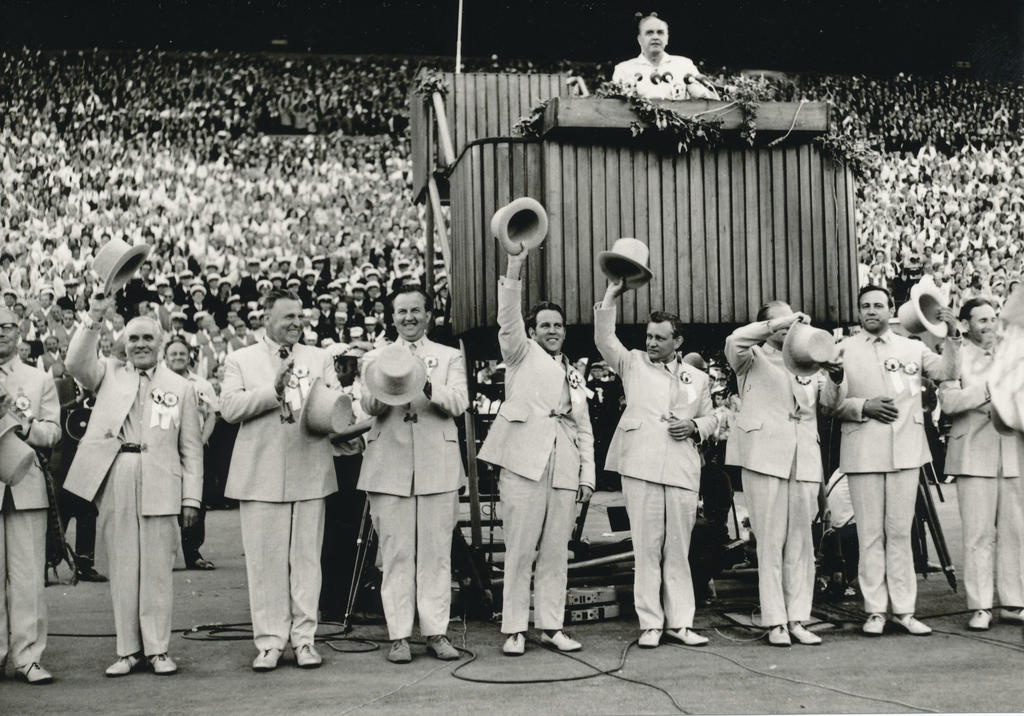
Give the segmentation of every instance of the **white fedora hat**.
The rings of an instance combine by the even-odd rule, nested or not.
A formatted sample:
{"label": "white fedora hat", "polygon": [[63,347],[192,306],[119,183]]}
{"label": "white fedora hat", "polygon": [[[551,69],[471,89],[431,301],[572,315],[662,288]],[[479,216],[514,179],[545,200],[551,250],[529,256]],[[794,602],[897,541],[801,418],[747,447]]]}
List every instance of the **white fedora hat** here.
{"label": "white fedora hat", "polygon": [[948,333],[948,327],[939,317],[939,313],[943,307],[943,301],[941,296],[933,286],[918,283],[911,288],[909,300],[900,307],[897,314],[900,323],[910,334],[930,333],[940,338],[945,338]]}
{"label": "white fedora hat", "polygon": [[104,287],[104,291],[108,293],[119,289],[126,284],[137,271],[148,256],[151,250],[149,246],[145,244],[130,245],[121,239],[113,238],[96,253],[92,264],[92,268],[98,276]]}
{"label": "white fedora hat", "polygon": [[390,405],[403,405],[409,403],[422,392],[427,378],[425,365],[403,346],[393,343],[381,349],[376,358],[365,369],[364,381],[367,387],[375,398],[381,402]]}
{"label": "white fedora hat", "polygon": [[838,348],[832,335],[825,331],[797,321],[790,326],[783,345],[783,363],[790,372],[798,376],[809,376],[819,371],[823,363],[834,361],[838,352]]}
{"label": "white fedora hat", "polygon": [[516,255],[539,246],[547,236],[549,223],[547,212],[538,200],[529,197],[521,197],[500,208],[492,215],[490,226],[492,233],[509,255]]}
{"label": "white fedora hat", "polygon": [[355,420],[351,397],[335,389],[329,388],[319,376],[312,384],[303,406],[300,418],[300,425],[308,432],[315,435],[326,435],[338,433],[347,428]]}
{"label": "white fedora hat", "polygon": [[4,415],[0,420],[0,483],[13,486],[19,483],[25,476],[35,460],[35,452],[31,447],[16,435],[14,431],[18,426],[18,422],[9,415]]}
{"label": "white fedora hat", "polygon": [[625,284],[625,288],[634,289],[646,284],[653,279],[653,273],[648,266],[649,258],[649,249],[647,245],[635,238],[625,237],[616,240],[610,250],[601,251],[598,255],[598,265],[606,277],[615,282],[622,280]]}

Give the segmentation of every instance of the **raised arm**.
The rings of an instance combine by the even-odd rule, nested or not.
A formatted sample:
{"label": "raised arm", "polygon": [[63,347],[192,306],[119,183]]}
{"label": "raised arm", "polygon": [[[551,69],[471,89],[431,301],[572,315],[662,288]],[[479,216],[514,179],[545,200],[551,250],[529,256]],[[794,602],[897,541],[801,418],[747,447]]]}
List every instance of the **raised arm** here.
{"label": "raised arm", "polygon": [[105,375],[106,363],[98,358],[98,348],[104,315],[110,302],[109,298],[98,299],[94,297],[90,301],[89,319],[85,326],[76,330],[69,344],[65,365],[69,373],[87,390],[96,393]]}
{"label": "raised arm", "polygon": [[603,358],[616,373],[623,375],[629,361],[629,351],[615,335],[616,313],[615,299],[620,295],[624,289],[623,282],[609,284],[602,302],[595,307],[594,318],[595,344]]}
{"label": "raised arm", "polygon": [[521,254],[509,256],[506,276],[499,278],[498,289],[498,309],[497,318],[499,326],[498,340],[503,360],[510,367],[519,364],[528,353],[530,339],[527,334],[521,310],[522,284],[520,277],[521,269],[524,264],[526,251]]}

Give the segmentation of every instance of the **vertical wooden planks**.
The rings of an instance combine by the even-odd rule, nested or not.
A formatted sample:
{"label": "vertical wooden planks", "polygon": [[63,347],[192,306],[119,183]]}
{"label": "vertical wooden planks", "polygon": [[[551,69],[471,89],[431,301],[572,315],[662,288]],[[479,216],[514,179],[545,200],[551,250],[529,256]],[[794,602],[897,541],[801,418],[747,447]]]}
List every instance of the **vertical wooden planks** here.
{"label": "vertical wooden planks", "polygon": [[610,241],[608,226],[607,171],[607,158],[610,154],[601,147],[591,147],[590,152],[591,156],[592,218],[591,224],[592,230],[587,242],[590,254],[580,251],[580,277],[586,281],[586,287],[581,290],[581,299],[584,304],[581,308],[581,321],[586,322],[592,321],[592,311],[594,304],[601,300],[606,284],[603,275],[596,267],[596,255],[604,249]]}
{"label": "vertical wooden planks", "polygon": [[[545,185],[546,180],[543,167],[542,145],[538,143],[524,144],[526,163],[522,191],[515,196],[525,195],[533,197],[542,203],[550,213],[549,203],[547,199]],[[544,261],[545,253],[543,247],[535,259],[529,262],[530,292],[532,303],[542,300],[546,297],[548,288],[545,282]]]}
{"label": "vertical wooden planks", "polygon": [[757,150],[756,154],[757,188],[756,195],[759,237],[759,257],[761,286],[760,297],[762,303],[776,294],[774,267],[776,259],[774,249],[774,218],[771,192],[772,170],[772,150]]}
{"label": "vertical wooden planks", "polygon": [[544,151],[544,169],[546,202],[549,218],[549,234],[544,246],[544,278],[540,293],[551,300],[558,301],[553,296],[561,287],[561,254],[563,242],[563,219],[564,215],[562,189],[562,154],[560,145],[546,141],[543,145]]}
{"label": "vertical wooden planks", "polygon": [[646,291],[641,292],[638,303],[639,320],[644,320],[652,310],[674,310],[666,307],[664,295],[666,288],[663,264],[664,260],[664,237],[662,229],[660,172],[658,168],[657,154],[650,152],[634,154],[634,159],[638,164],[645,180],[645,191],[639,198],[644,199],[646,227],[645,233],[649,247],[649,265],[657,279],[649,283]]}
{"label": "vertical wooden planks", "polygon": [[568,285],[566,303],[575,304],[576,323],[585,323],[593,292],[593,272],[592,268],[594,223],[593,215],[594,187],[594,168],[591,155],[599,150],[592,147],[580,145],[575,149],[576,159],[575,196],[577,224],[575,232],[566,232],[573,235],[572,245],[567,248],[567,255],[571,257],[571,266],[567,263],[565,274]]}
{"label": "vertical wooden planks", "polygon": [[798,153],[797,148],[786,148],[784,152],[785,166],[785,189],[783,196],[786,206],[787,273],[788,279],[786,294],[791,305],[800,305],[803,311],[810,313],[814,308],[805,295],[803,288],[801,245],[801,210]]}
{"label": "vertical wooden planks", "polygon": [[813,158],[819,164],[822,177],[822,190],[821,199],[822,203],[825,277],[822,287],[826,292],[825,319],[830,322],[836,321],[839,314],[839,304],[840,286],[843,281],[843,268],[838,249],[837,200],[835,191],[836,185],[835,170],[831,160],[819,155]]}
{"label": "vertical wooden planks", "polygon": [[710,322],[709,299],[708,245],[705,212],[704,169],[705,163],[703,150],[698,149],[690,152],[687,156],[689,199],[689,227],[691,254],[691,274],[693,310],[692,322]]}
{"label": "vertical wooden planks", "polygon": [[810,269],[809,283],[812,287],[814,311],[813,315],[819,322],[827,319],[827,287],[826,283],[827,273],[823,211],[822,170],[820,161],[815,161],[816,157],[812,156],[812,146],[807,145],[800,147],[801,157],[801,167],[807,169],[806,194],[809,206],[802,207],[804,213],[809,213],[809,232],[802,242],[812,248],[811,262],[804,261],[805,270]]}
{"label": "vertical wooden planks", "polygon": [[818,308],[819,301],[815,285],[815,267],[814,224],[812,215],[811,186],[811,171],[809,159],[810,147],[798,147],[796,151],[798,166],[799,188],[798,192],[800,221],[798,241],[801,248],[801,261],[800,270],[802,285],[802,301],[813,318],[821,320]]}
{"label": "vertical wooden planks", "polygon": [[548,268],[550,294],[559,297],[551,299],[561,304],[566,312],[566,320],[570,323],[578,322],[578,291],[575,271],[576,267],[575,248],[576,234],[579,222],[577,214],[577,178],[576,146],[571,144],[561,144],[560,148],[561,158],[561,229],[560,240],[552,246],[549,256],[551,262]]}
{"label": "vertical wooden planks", "polygon": [[[619,228],[618,237],[635,237],[646,242],[647,238],[638,233],[634,218],[638,208],[634,200],[635,182],[634,167],[631,149],[621,147],[616,150],[618,154],[620,175],[618,188],[619,220]],[[635,323],[637,319],[637,291],[628,291],[622,297],[621,323]]]}
{"label": "vertical wooden planks", "polygon": [[694,238],[692,234],[690,222],[690,167],[692,163],[691,158],[681,159],[671,163],[674,186],[671,199],[674,205],[676,251],[675,252],[675,272],[674,279],[677,293],[679,297],[679,311],[680,319],[687,324],[695,322],[695,302],[693,280],[693,248]]}
{"label": "vertical wooden planks", "polygon": [[755,315],[761,303],[764,292],[762,278],[763,267],[765,262],[761,253],[761,245],[759,212],[758,171],[758,152],[753,149],[747,149],[742,152],[743,178],[744,191],[743,198],[746,262],[745,269],[746,277],[745,306],[737,308],[738,318],[744,321],[751,315]]}
{"label": "vertical wooden planks", "polygon": [[732,300],[731,309],[726,320],[730,322],[738,322],[738,316],[746,312],[749,277],[747,273],[746,203],[744,165],[745,151],[728,150],[728,164],[730,173],[728,194],[730,210],[729,218],[730,234],[728,241],[732,248],[729,266],[725,267],[731,289],[728,293]]}
{"label": "vertical wooden planks", "polygon": [[720,301],[721,289],[719,275],[720,266],[719,205],[719,190],[722,180],[719,176],[719,168],[715,152],[702,150],[703,168],[705,185],[704,200],[705,205],[704,216],[706,258],[708,322],[719,322],[723,321]]}
{"label": "vertical wooden planks", "polygon": [[656,157],[656,169],[659,175],[660,195],[657,199],[661,210],[661,235],[662,257],[660,262],[662,274],[662,280],[659,293],[660,297],[659,304],[673,306],[673,310],[682,318],[690,303],[682,295],[678,270],[678,256],[682,245],[677,224],[676,204],[675,159],[670,157]]}

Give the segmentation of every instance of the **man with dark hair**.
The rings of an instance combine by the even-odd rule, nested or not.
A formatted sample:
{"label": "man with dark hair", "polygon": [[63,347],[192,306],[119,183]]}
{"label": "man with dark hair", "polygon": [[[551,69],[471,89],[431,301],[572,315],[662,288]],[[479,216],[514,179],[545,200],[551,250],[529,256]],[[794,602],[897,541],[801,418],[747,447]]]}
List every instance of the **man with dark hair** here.
{"label": "man with dark hair", "polygon": [[867,285],[858,292],[858,304],[862,333],[843,341],[844,375],[841,382],[826,381],[821,403],[838,405],[833,414],[842,422],[840,470],[848,475],[849,488],[855,514],[860,551],[859,582],[868,618],[863,627],[864,634],[877,637],[884,632],[885,614],[891,605],[893,621],[911,634],[924,636],[932,630],[914,617],[917,589],[911,541],[920,467],[931,459],[924,429],[922,398],[922,376],[938,381],[957,379],[960,340],[953,311],[944,307],[939,315],[949,328],[940,358],[922,342],[896,335],[889,329],[894,307],[891,294],[881,286]]}
{"label": "man with dark hair", "polygon": [[[399,337],[395,343],[364,355],[364,389],[359,404],[375,420],[367,435],[358,488],[367,492],[373,524],[378,536],[383,569],[381,597],[392,646],[387,658],[393,663],[407,663],[412,660],[408,641],[417,615],[428,651],[441,660],[458,660],[459,654],[446,637],[450,613],[452,534],[456,523],[457,489],[465,477],[454,419],[466,411],[468,399],[464,359],[460,351],[430,341],[425,334],[432,323],[429,299],[420,287],[401,287],[390,296],[391,316]],[[401,405],[392,405],[382,391],[383,385],[396,383],[401,376],[390,375],[378,383],[371,378],[395,367],[394,356],[408,364],[415,362],[400,351],[407,351],[424,364],[427,382]]]}
{"label": "man with dark hair", "polygon": [[642,15],[638,13],[638,32],[637,41],[642,52],[638,57],[618,63],[614,69],[612,81],[635,89],[640,96],[655,99],[719,99],[717,92],[699,80],[702,76],[695,64],[687,57],[669,55],[666,51],[669,37],[668,24],[653,13]]}
{"label": "man with dark hair", "polygon": [[636,563],[634,594],[641,630],[639,645],[643,648],[657,648],[663,636],[692,647],[707,644],[707,638],[691,630],[696,605],[688,560],[690,537],[696,520],[701,461],[696,443],[714,434],[717,424],[710,395],[708,375],[678,359],[677,352],[683,341],[678,315],[659,311],[652,313],[647,325],[646,351],[629,350],[615,337],[616,299],[624,290],[624,283],[611,283],[594,313],[595,343],[604,360],[622,377],[627,404],[609,448],[606,468],[621,473],[623,494],[630,520]]}
{"label": "man with dark hair", "polygon": [[314,645],[321,578],[320,552],[324,528],[325,497],[337,490],[331,445],[327,437],[310,434],[300,426],[301,411],[314,381],[321,378],[329,387],[338,385],[331,356],[320,348],[302,345],[302,303],[294,293],[274,289],[267,297],[266,335],[255,344],[230,353],[226,360],[221,399],[221,415],[227,422],[240,424],[225,491],[226,497],[239,500],[254,638],[259,653],[251,665],[256,672],[274,670],[285,647],[291,642],[299,668],[316,668],[323,662]]}
{"label": "man with dark hair", "polygon": [[507,276],[499,279],[498,298],[499,345],[506,366],[505,398],[478,457],[500,468],[500,489],[506,550],[501,633],[508,635],[502,651],[509,656],[523,655],[529,618],[531,569],[536,558],[534,601],[535,626],[543,631],[541,641],[561,651],[578,651],[582,645],[563,631],[568,565],[568,544],[575,518],[575,504],[588,502],[595,487],[593,440],[585,381],[562,353],[565,337],[564,312],[559,305],[544,300],[532,307],[524,324],[520,308],[522,288],[519,278],[527,252],[508,257]]}
{"label": "man with dark hair", "polygon": [[997,590],[1003,619],[1017,623],[1024,622],[1024,480],[1021,470],[1021,458],[1024,454],[1024,434],[1014,431],[1000,433],[993,425],[989,374],[994,350],[998,341],[998,317],[993,303],[985,298],[977,297],[964,302],[958,317],[966,324],[967,341],[962,349],[961,378],[940,384],[938,394],[943,411],[952,418],[945,468],[946,474],[955,475],[964,541],[964,582],[968,608],[974,611],[967,628],[977,631],[988,630],[992,619],[993,593]]}

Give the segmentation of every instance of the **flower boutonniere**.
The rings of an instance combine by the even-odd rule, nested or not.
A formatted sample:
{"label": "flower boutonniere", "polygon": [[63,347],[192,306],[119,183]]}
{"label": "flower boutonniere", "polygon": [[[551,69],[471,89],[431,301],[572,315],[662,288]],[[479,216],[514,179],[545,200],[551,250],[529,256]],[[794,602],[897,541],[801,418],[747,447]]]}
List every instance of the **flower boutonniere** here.
{"label": "flower boutonniere", "polygon": [[682,372],[679,377],[682,383],[688,385],[692,383],[692,377],[687,372]]}

